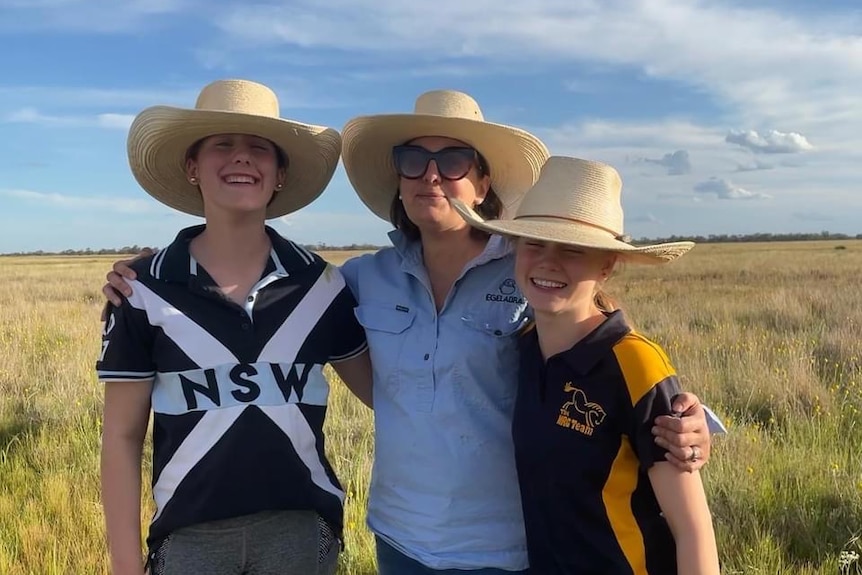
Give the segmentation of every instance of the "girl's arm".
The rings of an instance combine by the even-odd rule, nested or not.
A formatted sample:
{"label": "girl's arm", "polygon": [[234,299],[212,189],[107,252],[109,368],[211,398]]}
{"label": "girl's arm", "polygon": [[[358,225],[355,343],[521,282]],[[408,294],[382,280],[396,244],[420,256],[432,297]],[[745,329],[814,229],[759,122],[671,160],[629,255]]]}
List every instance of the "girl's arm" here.
{"label": "girl's arm", "polygon": [[141,549],[141,474],[142,452],[149,419],[152,385],[151,381],[115,381],[105,383],[101,461],[102,498],[111,564],[111,572],[118,575],[143,575],[144,571]]}
{"label": "girl's arm", "polygon": [[711,516],[699,471],[690,472],[682,470],[668,462],[657,462],[649,468],[648,475],[655,495],[675,539],[678,571],[678,575],[720,575],[718,556]]}
{"label": "girl's arm", "polygon": [[364,404],[368,407],[373,409],[373,391],[372,368],[370,360],[370,355],[367,349],[362,354],[347,360],[331,363],[333,368],[351,392]]}

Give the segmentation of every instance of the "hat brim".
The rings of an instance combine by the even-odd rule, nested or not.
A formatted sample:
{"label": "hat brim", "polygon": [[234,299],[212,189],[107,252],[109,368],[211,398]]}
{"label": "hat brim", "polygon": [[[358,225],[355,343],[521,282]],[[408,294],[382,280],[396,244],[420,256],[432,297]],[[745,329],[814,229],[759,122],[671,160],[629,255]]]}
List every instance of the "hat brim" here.
{"label": "hat brim", "polygon": [[285,181],[267,208],[266,218],[275,218],[298,210],[315,200],[324,190],[332,178],[340,156],[342,139],[335,129],[282,119],[223,111],[209,111],[157,106],[143,110],[135,119],[130,128],[127,144],[127,152],[132,173],[142,188],[159,201],[184,213],[199,216],[204,216],[204,204],[199,190],[188,182],[184,158],[189,147],[201,139],[218,134],[236,133],[256,135],[270,140],[286,154],[288,161]]}
{"label": "hat brim", "polygon": [[571,221],[542,217],[533,217],[515,220],[486,220],[464,203],[456,199],[450,199],[451,204],[467,223],[476,228],[494,234],[511,237],[520,237],[618,253],[621,259],[629,263],[648,264],[654,265],[667,263],[675,260],[693,248],[695,244],[687,241],[637,246],[616,239],[607,232],[594,227]]}
{"label": "hat brim", "polygon": [[445,137],[461,141],[476,149],[487,161],[491,174],[491,185],[503,205],[504,213],[513,213],[524,194],[537,180],[542,166],[550,154],[541,140],[524,130],[499,124],[469,119],[419,114],[389,114],[353,118],[347,122],[342,131],[343,147],[342,158],[348,178],[360,198],[371,211],[384,220],[389,221],[390,207],[398,187],[399,180],[392,157],[392,148],[419,137],[432,136]]}

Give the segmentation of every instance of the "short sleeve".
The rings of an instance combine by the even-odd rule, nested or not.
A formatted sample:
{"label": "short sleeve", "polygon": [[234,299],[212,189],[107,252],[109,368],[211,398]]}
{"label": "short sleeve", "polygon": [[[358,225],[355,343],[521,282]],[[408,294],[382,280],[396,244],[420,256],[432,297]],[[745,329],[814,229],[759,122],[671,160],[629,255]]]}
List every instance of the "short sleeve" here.
{"label": "short sleeve", "polygon": [[672,400],[681,390],[676,372],[664,352],[659,346],[636,334],[630,334],[614,349],[623,377],[632,411],[627,433],[642,469],[646,470],[656,462],[666,461],[665,456],[666,450],[655,444],[652,429],[655,417],[672,414]]}
{"label": "short sleeve", "polygon": [[145,310],[136,308],[125,298],[119,307],[109,306],[103,327],[101,353],[96,363],[96,368],[99,380],[104,382],[146,380],[152,379],[155,375],[155,367],[152,351],[152,333]]}
{"label": "short sleeve", "polygon": [[634,406],[634,418],[631,433],[632,445],[639,459],[642,469],[648,469],[655,462],[667,461],[664,456],[667,451],[656,444],[651,430],[654,425],[655,418],[661,415],[671,415],[673,398],[680,393],[680,387],[676,375],[670,375],[653,386]]}
{"label": "short sleeve", "polygon": [[327,313],[332,336],[331,340],[332,345],[329,357],[329,361],[333,363],[350,359],[359,355],[367,349],[367,342],[364,329],[357,320],[354,313],[357,303],[349,287],[345,284],[333,300]]}
{"label": "short sleeve", "polygon": [[364,254],[359,256],[353,257],[344,262],[339,268],[339,270],[343,277],[348,287],[354,296],[358,296],[359,272],[362,265],[362,261],[366,258],[372,257],[370,254]]}

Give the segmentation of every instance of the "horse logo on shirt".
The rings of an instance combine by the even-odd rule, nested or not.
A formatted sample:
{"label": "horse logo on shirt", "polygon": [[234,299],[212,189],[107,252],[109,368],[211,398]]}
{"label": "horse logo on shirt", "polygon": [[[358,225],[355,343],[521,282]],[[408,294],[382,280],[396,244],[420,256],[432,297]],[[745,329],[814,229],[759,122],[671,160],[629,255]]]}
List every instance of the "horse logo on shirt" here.
{"label": "horse logo on shirt", "polygon": [[[560,415],[556,423],[562,427],[576,430],[588,436],[592,435],[594,429],[604,421],[606,413],[602,406],[597,403],[589,401],[585,393],[580,389],[573,386],[571,382],[567,382],[564,387],[564,391],[572,394],[571,399],[563,404],[560,409]],[[571,414],[574,409],[575,415]]]}

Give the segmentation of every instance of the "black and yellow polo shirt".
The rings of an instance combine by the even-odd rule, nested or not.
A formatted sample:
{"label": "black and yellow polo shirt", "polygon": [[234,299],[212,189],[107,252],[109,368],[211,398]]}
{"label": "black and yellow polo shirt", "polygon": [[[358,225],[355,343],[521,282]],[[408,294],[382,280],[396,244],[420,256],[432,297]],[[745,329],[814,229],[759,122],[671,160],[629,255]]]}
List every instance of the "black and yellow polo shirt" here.
{"label": "black and yellow polo shirt", "polygon": [[675,541],[656,501],[646,472],[654,462],[664,461],[664,450],[654,444],[651,429],[655,416],[671,413],[671,400],[680,390],[674,369],[659,346],[629,329],[621,312],[612,312],[604,323],[569,350],[543,361],[535,329],[523,335],[521,342],[521,363],[513,429],[531,572],[542,574],[628,574],[639,575],[676,573]]}

